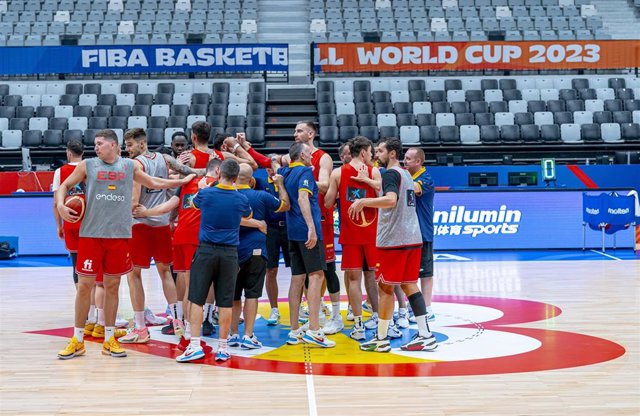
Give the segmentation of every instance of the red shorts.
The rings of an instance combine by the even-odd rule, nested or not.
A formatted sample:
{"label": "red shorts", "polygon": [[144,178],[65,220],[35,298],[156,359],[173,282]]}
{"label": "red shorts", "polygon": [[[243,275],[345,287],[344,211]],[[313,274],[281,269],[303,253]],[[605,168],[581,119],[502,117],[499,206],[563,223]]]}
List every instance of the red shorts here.
{"label": "red shorts", "polygon": [[[378,258],[377,249],[374,244],[363,245],[357,244],[342,244],[342,255],[341,270],[375,270]],[[366,269],[364,266],[366,262]]]}
{"label": "red shorts", "polygon": [[394,285],[408,283],[417,283],[419,274],[421,258],[421,246],[413,247],[395,249],[382,249],[378,248],[378,260],[376,274],[376,281]]}
{"label": "red shorts", "polygon": [[66,250],[70,252],[77,252],[78,250],[79,232],[79,228],[67,228],[63,228],[64,232],[64,238]]}
{"label": "red shorts", "polygon": [[197,244],[178,244],[173,246],[173,272],[186,272],[190,271],[190,268],[193,257],[197,248]]}
{"label": "red shorts", "polygon": [[76,269],[77,273],[84,276],[95,277],[99,276],[103,273],[107,276],[121,276],[128,273],[132,270],[132,264],[129,252],[130,246],[130,239],[126,238],[94,238],[80,237],[78,247]]}
{"label": "red shorts", "polygon": [[152,257],[156,263],[172,264],[172,251],[172,234],[169,225],[156,227],[152,227],[145,224],[135,224],[132,228],[131,251],[132,260],[134,267],[149,269]]}
{"label": "red shorts", "polygon": [[333,223],[324,222],[321,224],[322,230],[322,235],[325,248],[325,262],[332,262],[336,260],[335,251],[335,236],[334,232]]}

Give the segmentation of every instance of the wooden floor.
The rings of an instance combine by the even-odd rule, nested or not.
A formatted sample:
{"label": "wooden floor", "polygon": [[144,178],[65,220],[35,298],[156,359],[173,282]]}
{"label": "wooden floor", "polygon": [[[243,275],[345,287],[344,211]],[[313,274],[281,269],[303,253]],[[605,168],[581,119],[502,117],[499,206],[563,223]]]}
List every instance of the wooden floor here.
{"label": "wooden floor", "polygon": [[[610,361],[564,369],[503,373],[487,361],[486,370],[499,374],[454,376],[386,377],[321,376],[313,373],[322,365],[310,358],[309,375],[246,370],[208,365],[178,364],[166,356],[158,356],[129,349],[128,358],[118,359],[102,356],[98,344],[88,343],[86,355],[69,361],[57,360],[56,353],[67,341],[61,337],[25,332],[71,327],[74,290],[66,268],[0,268],[0,410],[2,414],[128,414],[319,415],[520,415],[639,415],[640,409],[640,261],[603,261],[561,261],[437,262],[435,292],[454,302],[456,298],[489,297],[534,301],[556,306],[563,311],[557,316],[549,305],[549,319],[510,325],[514,327],[578,333],[605,339],[625,347],[625,354]],[[148,304],[154,311],[161,312],[166,305],[155,272],[145,274]],[[560,337],[546,336],[543,343],[550,343],[551,355],[567,349]],[[121,288],[121,313],[131,317],[128,290],[124,281]],[[446,317],[438,317],[433,330],[451,337],[453,333],[446,325]],[[288,273],[279,276],[281,297],[286,295]],[[505,346],[498,342],[487,342],[483,354]],[[457,346],[444,343],[439,350],[445,355]],[[438,302],[435,313],[446,309],[452,303]],[[356,343],[341,336],[338,343]],[[534,356],[536,361],[548,359],[545,354]],[[579,347],[589,356],[588,343]],[[349,363],[339,364],[348,373]]]}

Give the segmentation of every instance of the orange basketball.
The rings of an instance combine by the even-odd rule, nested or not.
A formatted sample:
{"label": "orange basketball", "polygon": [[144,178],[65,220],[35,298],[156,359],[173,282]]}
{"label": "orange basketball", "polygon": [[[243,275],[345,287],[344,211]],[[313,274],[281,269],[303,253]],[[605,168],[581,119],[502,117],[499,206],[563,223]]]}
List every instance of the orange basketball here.
{"label": "orange basketball", "polygon": [[373,208],[366,207],[358,214],[356,218],[351,220],[356,226],[361,227],[366,227],[376,222],[377,220],[377,214],[378,210]]}
{"label": "orange basketball", "polygon": [[75,211],[78,217],[77,221],[70,221],[74,223],[82,220],[85,210],[85,206],[86,206],[84,197],[79,195],[75,195],[69,196],[65,199],[65,206]]}

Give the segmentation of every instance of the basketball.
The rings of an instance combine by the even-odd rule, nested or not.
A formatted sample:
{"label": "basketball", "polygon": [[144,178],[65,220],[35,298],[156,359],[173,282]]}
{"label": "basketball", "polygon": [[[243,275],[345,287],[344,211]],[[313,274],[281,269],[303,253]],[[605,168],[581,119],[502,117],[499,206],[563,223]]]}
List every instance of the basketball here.
{"label": "basketball", "polygon": [[377,221],[377,209],[366,207],[360,212],[356,218],[351,220],[356,226],[361,227],[366,227]]}
{"label": "basketball", "polygon": [[84,197],[77,195],[72,196],[68,196],[65,200],[65,206],[75,211],[78,217],[77,221],[70,221],[74,223],[82,220],[85,210],[85,201]]}

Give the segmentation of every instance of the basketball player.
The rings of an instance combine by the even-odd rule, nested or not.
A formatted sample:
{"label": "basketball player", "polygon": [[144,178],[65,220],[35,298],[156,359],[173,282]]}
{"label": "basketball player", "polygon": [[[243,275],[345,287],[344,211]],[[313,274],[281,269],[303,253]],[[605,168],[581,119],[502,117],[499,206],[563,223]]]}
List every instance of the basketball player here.
{"label": "basketball player", "polygon": [[119,156],[118,138],[113,130],[102,130],[97,132],[94,140],[97,157],[81,161],[72,173],[60,186],[56,195],[56,205],[61,217],[67,221],[74,222],[77,218],[77,213],[64,205],[64,197],[71,188],[84,180],[86,187],[86,210],[79,233],[78,256],[76,268],[79,276],[78,289],[76,293],[74,335],[66,347],[57,354],[60,359],[69,359],[85,353],[84,340],[84,322],[88,314],[91,291],[98,271],[102,271],[104,276],[105,298],[105,340],[103,344],[103,354],[115,357],[123,357],[127,354],[115,339],[115,321],[118,302],[118,292],[121,276],[131,271],[132,265],[129,253],[132,224],[131,212],[133,180],[151,189],[165,189],[178,186],[191,180],[194,176],[188,176],[180,180],[169,180],[152,177],[143,172],[139,165],[129,159],[124,159]]}
{"label": "basketball player", "polygon": [[[258,306],[258,299],[262,295],[267,265],[266,235],[256,228],[240,227],[240,242],[238,249],[239,270],[236,281],[231,328],[231,335],[228,341],[230,347],[240,347],[244,349],[257,349],[263,347],[253,332]],[[252,219],[263,221],[267,219],[269,213],[279,213],[288,211],[290,207],[289,198],[285,189],[282,176],[276,175],[272,178],[278,189],[278,199],[266,192],[252,189],[250,185],[252,179],[253,169],[247,164],[241,164],[239,174],[236,183],[236,189],[248,198],[253,214]],[[241,311],[244,317],[244,336],[240,338],[238,329]],[[241,298],[243,291],[245,298],[244,308],[243,310]]]}
{"label": "basketball player", "polygon": [[379,288],[380,305],[377,335],[359,347],[364,351],[389,352],[391,348],[387,332],[393,315],[394,303],[394,285],[399,285],[407,296],[415,314],[418,326],[418,332],[413,339],[401,347],[405,351],[431,351],[437,348],[436,339],[430,331],[427,319],[424,299],[417,285],[420,264],[422,241],[416,207],[414,185],[410,174],[400,167],[399,160],[402,156],[402,144],[398,138],[384,138],[379,143],[379,160],[387,169],[383,177],[383,189],[382,196],[373,198],[364,198],[355,200],[349,209],[349,216],[353,219],[358,218],[366,207],[379,208],[376,244],[378,251],[379,265],[376,272]]}
{"label": "basketball player", "polygon": [[[73,171],[77,165],[81,162],[84,152],[84,147],[82,141],[76,139],[72,139],[67,143],[66,154],[68,163],[55,170],[52,186],[54,198],[54,216],[57,228],[57,233],[58,237],[65,242],[65,247],[70,254],[72,265],[72,275],[74,283],[77,289],[78,281],[78,275],[76,271],[77,248],[81,221],[70,223],[62,219],[55,204],[56,194],[60,186]],[[91,304],[85,327],[85,333],[90,336],[95,326],[96,320],[95,287],[91,296]],[[85,190],[85,186],[82,182],[70,189],[65,197],[77,195],[84,198]]]}
{"label": "basketball player", "polygon": [[187,137],[185,133],[181,131],[178,131],[173,133],[171,141],[171,145],[172,155],[175,158],[179,157],[183,152],[187,150],[188,146],[188,142]]}
{"label": "basketball player", "polygon": [[[334,206],[338,192],[341,197],[340,210],[341,224],[339,240],[342,246],[342,269],[345,273],[345,279],[349,279],[348,294],[351,308],[354,315],[354,328],[350,334],[351,338],[358,340],[365,340],[365,325],[362,320],[362,291],[361,287],[363,264],[368,265],[368,277],[371,281],[375,281],[376,250],[375,244],[377,217],[377,210],[373,208],[364,209],[355,221],[348,216],[348,209],[356,199],[375,197],[381,185],[382,180],[378,169],[371,166],[372,154],[372,144],[366,137],[358,136],[348,142],[352,158],[350,162],[332,171],[329,188],[325,197],[325,206]],[[372,300],[373,309],[377,313],[377,302]],[[376,321],[375,314],[371,320]]]}
{"label": "basketball player", "polygon": [[[240,145],[231,149],[231,152],[221,150],[217,148],[209,149],[208,144],[211,131],[211,126],[207,123],[203,121],[197,121],[192,126],[192,141],[194,148],[189,152],[183,152],[179,160],[182,163],[195,168],[204,168],[209,158],[216,157],[222,160],[229,158],[234,159],[239,163],[247,163],[257,170],[257,163],[242,149]],[[226,134],[219,134],[214,141],[220,140],[224,141],[227,136]],[[224,136],[220,139],[217,137]]]}
{"label": "basketball player", "polygon": [[[265,284],[268,299],[271,307],[271,311],[267,320],[267,325],[272,326],[278,325],[280,321],[280,315],[278,307],[278,286],[277,277],[281,252],[286,267],[290,268],[290,257],[288,247],[288,240],[286,222],[286,215],[283,211],[278,213],[268,213],[266,218],[267,226],[266,246],[267,256],[267,268]],[[263,190],[275,197],[279,197],[280,187],[273,181],[274,169],[267,168],[267,178],[254,178],[255,186],[255,190]],[[271,160],[276,163],[279,158],[275,155],[271,155]]]}
{"label": "basketball player", "polygon": [[422,248],[419,279],[420,277],[421,289],[426,304],[428,321],[432,321],[436,319],[431,307],[433,288],[433,223],[434,211],[433,202],[435,189],[433,181],[423,165],[425,160],[425,155],[422,149],[414,147],[407,150],[405,154],[404,163],[405,168],[409,171],[415,184],[416,199],[416,206],[420,227],[422,239]]}
{"label": "basketball player", "polygon": [[[123,343],[146,343],[151,339],[145,321],[151,318],[145,318],[145,296],[141,277],[142,269],[149,269],[153,257],[162,283],[164,294],[170,309],[174,331],[179,336],[183,335],[184,329],[182,322],[182,311],[178,310],[176,284],[172,276],[170,266],[172,262],[171,237],[169,213],[158,216],[134,219],[131,242],[132,246],[131,253],[133,269],[128,276],[128,281],[134,314],[134,327],[124,336],[118,340]],[[179,164],[171,156],[149,151],[147,147],[146,133],[140,128],[135,128],[127,131],[124,138],[125,147],[131,157],[139,166],[142,170],[151,176],[167,179],[169,175],[169,165],[175,172],[186,173],[193,171],[187,167]],[[133,192],[133,199],[134,205],[140,204],[148,208],[152,208],[163,203],[167,200],[167,193],[162,190],[152,190],[134,183]],[[162,319],[158,324],[165,324]]]}
{"label": "basketball player", "polygon": [[295,142],[306,144],[310,148],[312,159],[313,175],[318,187],[318,200],[321,217],[322,236],[324,244],[326,267],[324,274],[325,279],[321,293],[324,294],[324,285],[326,284],[332,304],[331,316],[326,328],[330,334],[337,333],[339,325],[338,321],[342,323],[340,312],[340,285],[336,270],[335,242],[333,213],[334,209],[332,204],[328,209],[324,203],[324,196],[328,189],[330,175],[333,168],[333,160],[329,154],[315,147],[314,140],[317,134],[317,129],[313,121],[300,121],[296,126],[294,133]]}
{"label": "basketball player", "polygon": [[351,156],[348,141],[347,143],[343,143],[339,148],[338,153],[339,157],[343,164],[346,164],[350,162],[352,157]]}
{"label": "basketball player", "polygon": [[[177,190],[176,194],[164,203],[151,208],[141,205],[137,205],[134,210],[134,217],[139,218],[161,216],[177,209],[179,221],[173,235],[173,261],[174,269],[178,275],[176,283],[178,300],[177,305],[178,312],[183,311],[184,315],[177,318],[188,320],[189,307],[185,288],[189,286],[191,261],[198,245],[198,232],[200,225],[200,211],[193,206],[191,202],[199,190],[199,182],[203,178],[199,176]],[[221,161],[220,159],[211,159],[208,163],[205,178],[212,183],[218,180]],[[185,340],[190,340],[190,330],[188,326],[184,334],[172,333],[179,336],[184,335]]]}
{"label": "basketball player", "polygon": [[[291,267],[292,279],[289,292],[289,306],[291,322],[291,330],[288,335],[287,343],[292,345],[304,342],[325,347],[335,347],[335,342],[326,338],[320,327],[321,299],[321,291],[326,265],[324,258],[325,251],[322,239],[321,218],[320,208],[318,204],[318,188],[311,169],[311,148],[304,143],[296,142],[289,148],[289,158],[292,162],[286,167],[280,168],[277,172],[284,177],[284,183],[291,202],[291,208],[286,214],[287,227],[291,260]],[[299,309],[305,278],[308,274],[309,284],[307,296],[310,311],[308,325],[299,328]]]}
{"label": "basketball player", "polygon": [[[201,221],[199,235],[200,242],[193,259],[191,267],[191,275],[188,298],[191,303],[189,317],[192,328],[200,328],[203,318],[203,307],[210,287],[213,281],[216,303],[219,308],[219,333],[218,346],[215,357],[216,361],[227,361],[231,356],[228,350],[227,341],[231,319],[236,277],[238,270],[238,258],[239,230],[242,217],[250,217],[252,213],[247,197],[236,191],[233,185],[239,173],[239,165],[235,160],[227,159],[220,166],[220,177],[218,185],[200,190],[193,200],[193,205],[201,211]],[[189,345],[183,354],[175,359],[179,362],[188,362],[202,359],[206,355],[200,343],[200,336],[193,334]]]}

